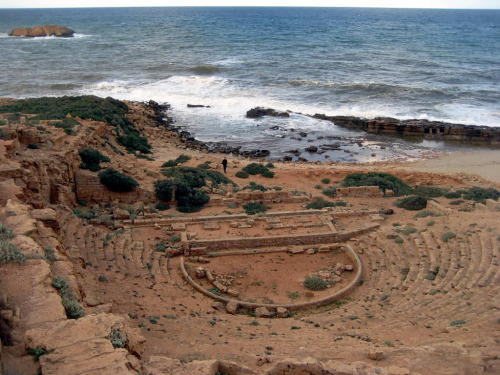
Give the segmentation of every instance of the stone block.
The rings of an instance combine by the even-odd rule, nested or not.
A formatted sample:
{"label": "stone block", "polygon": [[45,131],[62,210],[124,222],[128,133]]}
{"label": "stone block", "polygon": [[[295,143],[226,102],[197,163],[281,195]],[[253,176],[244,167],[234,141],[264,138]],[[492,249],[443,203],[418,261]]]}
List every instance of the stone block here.
{"label": "stone block", "polygon": [[271,312],[265,307],[260,307],[255,309],[255,313],[257,317],[268,318],[272,317],[271,316]]}
{"label": "stone block", "polygon": [[239,306],[237,302],[235,301],[229,301],[226,306],[226,310],[229,314],[233,314],[233,315],[237,313]]}
{"label": "stone block", "polygon": [[287,318],[289,316],[289,312],[286,308],[282,307],[279,307],[277,310],[277,314],[278,318]]}

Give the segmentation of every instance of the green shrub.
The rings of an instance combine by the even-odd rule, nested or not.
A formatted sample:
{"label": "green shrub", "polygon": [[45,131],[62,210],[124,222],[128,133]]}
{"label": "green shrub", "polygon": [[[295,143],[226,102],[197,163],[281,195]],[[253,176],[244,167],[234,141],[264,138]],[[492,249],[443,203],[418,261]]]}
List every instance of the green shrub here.
{"label": "green shrub", "polygon": [[[173,167],[186,162],[190,160],[192,158],[186,155],[182,154],[181,155],[176,158],[177,159],[169,160],[162,165],[162,168]],[[205,167],[202,169],[206,169],[206,167]]]}
{"label": "green shrub", "polygon": [[215,184],[232,184],[233,182],[223,174],[217,171],[211,170],[207,170],[199,168],[191,167],[173,167],[162,170],[162,173],[167,177],[173,177],[177,181],[183,182],[193,188],[198,188],[206,185],[205,181],[208,180],[212,181]]}
{"label": "green shrub", "polygon": [[164,203],[157,203],[155,206],[155,207],[158,211],[162,211],[170,209],[170,206],[168,204]]}
{"label": "green shrub", "polygon": [[4,224],[0,222],[0,241],[5,241],[10,239],[14,237],[15,236],[12,230],[4,225]]}
{"label": "green shrub", "polygon": [[168,179],[170,180],[160,180],[155,183],[154,187],[156,196],[158,200],[167,202],[172,200],[173,196],[173,191],[175,190],[176,184],[174,180]]}
{"label": "green shrub", "polygon": [[270,170],[263,172],[262,175],[263,177],[268,178],[273,178],[275,174],[275,172],[269,171]]}
{"label": "green shrub", "polygon": [[204,205],[210,201],[210,197],[203,191],[199,190],[189,189],[187,192],[182,194],[183,195],[178,194],[178,190],[176,190],[176,197],[178,204],[177,210],[184,213],[188,213],[197,212],[201,210],[203,205]]}
{"label": "green shrub", "polygon": [[403,238],[400,236],[398,236],[394,238],[395,242],[395,243],[400,244],[404,242]]}
{"label": "green shrub", "polygon": [[124,333],[123,333],[119,330],[113,330],[110,335],[109,338],[114,348],[125,348],[127,340],[127,339]]}
{"label": "green shrub", "polygon": [[336,193],[337,188],[332,186],[326,187],[328,188],[323,189],[322,193],[327,196],[329,197],[333,197],[337,194]]}
{"label": "green shrub", "polygon": [[175,243],[173,244],[180,242],[181,240],[181,238],[177,235],[172,235],[171,239],[172,243]]}
{"label": "green shrub", "polygon": [[265,212],[270,208],[258,202],[252,202],[245,205],[243,205],[243,207],[248,215],[253,215],[259,213]]}
{"label": "green shrub", "polygon": [[28,350],[28,354],[33,355],[34,357],[34,361],[37,362],[38,362],[40,357],[47,354],[49,352],[44,348],[40,347],[36,347]]}
{"label": "green shrub", "polygon": [[55,251],[52,247],[45,247],[43,248],[45,256],[45,260],[50,264],[51,264],[58,260],[58,258]]}
{"label": "green shrub", "polygon": [[422,186],[420,187],[415,187],[413,190],[413,194],[426,197],[428,198],[432,198],[441,197],[445,195],[448,190],[448,189],[436,187]]}
{"label": "green shrub", "polygon": [[79,209],[75,208],[74,210],[73,208],[73,213],[79,218],[87,220],[90,220],[95,218],[98,216],[95,210],[94,209],[86,210],[88,211],[83,211]]}
{"label": "green shrub", "polygon": [[117,192],[131,192],[134,188],[139,186],[139,184],[136,180],[129,176],[121,173],[116,170],[111,168],[107,168],[107,169],[99,174],[100,182],[108,188],[109,190]]}
{"label": "green shrub", "polygon": [[343,207],[347,206],[347,202],[343,201],[338,201],[334,202],[335,206],[339,207]]}
{"label": "green shrub", "polygon": [[24,254],[20,251],[16,245],[10,242],[6,241],[0,240],[0,263],[17,263],[21,264],[25,262],[26,258]]}
{"label": "green shrub", "polygon": [[442,216],[442,214],[437,212],[429,211],[425,210],[418,213],[413,217],[416,218],[423,218],[431,216],[432,217],[437,217]]}
{"label": "green shrub", "polygon": [[419,196],[410,196],[408,197],[397,200],[394,204],[395,206],[408,210],[421,210],[427,207],[427,200],[425,197]]}
{"label": "green shrub", "polygon": [[79,155],[82,161],[80,168],[83,169],[88,169],[95,172],[101,170],[100,163],[103,162],[110,162],[109,158],[102,154],[97,150],[93,148],[86,148],[79,151]]}
{"label": "green shrub", "polygon": [[271,162],[270,162],[266,164],[266,167],[270,169],[275,168],[274,164]]}
{"label": "green shrub", "polygon": [[66,316],[70,319],[78,319],[84,316],[84,312],[83,308],[78,301],[78,300],[71,298],[67,296],[62,296],[61,300],[66,313]]}
{"label": "green shrub", "polygon": [[331,182],[330,178],[323,178],[321,181],[322,184],[329,184]]}
{"label": "green shrub", "polygon": [[398,178],[392,175],[385,173],[374,172],[370,172],[366,174],[362,173],[355,173],[347,175],[345,179],[341,182],[343,187],[360,186],[378,186],[384,193],[388,189],[393,190],[395,196],[398,196],[410,194],[412,191],[411,187]]}
{"label": "green shrub", "polygon": [[450,205],[459,205],[463,203],[464,203],[464,201],[460,199],[456,200],[454,200],[449,202]]}
{"label": "green shrub", "polygon": [[31,143],[26,147],[29,149],[40,149],[40,146],[36,145],[38,144]]}
{"label": "green shrub", "polygon": [[319,277],[315,276],[307,276],[303,283],[304,287],[310,290],[317,291],[325,290],[326,289],[328,285],[326,281]]}
{"label": "green shrub", "polygon": [[262,191],[266,191],[269,189],[260,184],[256,184],[256,183],[252,181],[250,184],[244,187],[243,186],[243,190],[248,190],[255,191],[257,190]]}
{"label": "green shrub", "polygon": [[245,179],[249,177],[249,174],[243,171],[239,171],[235,173],[235,176],[239,178]]}
{"label": "green shrub", "polygon": [[98,277],[98,281],[101,282],[109,283],[108,282],[108,280],[106,276],[104,275],[99,275]]}
{"label": "green shrub", "polygon": [[466,321],[464,320],[455,320],[450,323],[450,326],[460,326],[466,324]]}
{"label": "green shrub", "polygon": [[473,200],[480,203],[484,204],[486,199],[492,199],[496,201],[500,198],[500,191],[493,188],[472,187],[463,194],[463,198],[469,200]]}
{"label": "green shrub", "polygon": [[443,242],[447,242],[452,239],[456,237],[456,234],[453,232],[449,231],[442,234],[441,238]]}
{"label": "green shrub", "polygon": [[308,209],[319,209],[317,210],[327,207],[334,207],[335,205],[335,203],[321,199],[317,199],[319,200],[316,200],[307,204],[306,207]]}
{"label": "green shrub", "polygon": [[411,226],[406,226],[406,227],[400,230],[400,234],[401,233],[404,235],[409,235],[417,232],[418,231],[415,227]]}
{"label": "green shrub", "polygon": [[269,170],[267,167],[260,163],[251,163],[249,164],[243,168],[243,171],[249,174],[249,175],[253,175],[262,174],[269,171]]}
{"label": "green shrub", "polygon": [[427,222],[426,225],[429,226],[433,226],[435,223],[435,221],[433,220],[431,220]]}
{"label": "green shrub", "polygon": [[457,190],[459,191],[449,192],[444,195],[445,198],[450,199],[458,199],[462,197],[463,191],[461,190]]}
{"label": "green shrub", "polygon": [[155,251],[158,252],[166,252],[167,246],[165,243],[160,241],[161,242],[157,242],[157,244],[155,246]]}

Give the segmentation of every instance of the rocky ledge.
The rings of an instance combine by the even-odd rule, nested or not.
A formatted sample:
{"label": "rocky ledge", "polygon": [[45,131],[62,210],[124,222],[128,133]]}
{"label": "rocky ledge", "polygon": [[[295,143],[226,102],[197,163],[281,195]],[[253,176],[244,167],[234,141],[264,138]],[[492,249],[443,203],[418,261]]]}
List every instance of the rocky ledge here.
{"label": "rocky ledge", "polygon": [[347,116],[327,116],[323,114],[314,114],[314,118],[330,121],[338,126],[351,129],[364,131],[368,133],[409,137],[418,137],[432,140],[453,141],[471,144],[480,144],[485,145],[500,146],[500,128],[484,126],[474,126],[416,119],[408,120],[400,120],[392,118],[381,118],[369,119]]}
{"label": "rocky ledge", "polygon": [[75,31],[66,27],[55,25],[45,25],[43,26],[38,26],[31,28],[16,28],[11,31],[10,36],[38,37],[52,36],[61,37],[73,37]]}

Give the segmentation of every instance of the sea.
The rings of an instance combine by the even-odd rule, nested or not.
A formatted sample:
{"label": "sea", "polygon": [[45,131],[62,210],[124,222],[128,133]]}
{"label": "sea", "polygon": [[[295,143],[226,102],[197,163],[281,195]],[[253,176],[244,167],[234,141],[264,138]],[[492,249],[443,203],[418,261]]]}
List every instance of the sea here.
{"label": "sea", "polygon": [[[470,125],[500,126],[500,10],[389,9],[375,8],[201,7],[146,7],[140,8],[21,9],[0,9],[0,97],[24,98],[45,96],[92,95],[139,101],[154,101],[171,104],[175,125],[190,132],[200,141],[222,143],[247,150],[256,149],[271,150],[270,158],[279,158],[294,149],[308,160],[358,162],[416,158],[433,151],[453,149],[460,146],[422,140],[414,141],[368,135],[306,116],[316,114],[357,116],[367,118],[427,119]],[[74,38],[30,38],[10,37],[9,32],[16,27],[30,27],[55,23],[76,31]],[[291,111],[290,118],[246,119],[246,111],[258,106]],[[304,152],[309,145],[325,145],[328,151],[322,154]],[[187,104],[206,106],[193,108]]]}

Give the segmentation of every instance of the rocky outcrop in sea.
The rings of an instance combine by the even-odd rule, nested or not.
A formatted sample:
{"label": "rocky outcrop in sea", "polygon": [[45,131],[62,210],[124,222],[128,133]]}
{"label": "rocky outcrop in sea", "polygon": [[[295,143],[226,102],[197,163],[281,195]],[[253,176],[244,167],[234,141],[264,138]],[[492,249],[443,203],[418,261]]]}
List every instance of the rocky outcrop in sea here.
{"label": "rocky outcrop in sea", "polygon": [[43,26],[38,26],[31,28],[16,28],[11,31],[10,36],[38,37],[52,36],[61,37],[73,37],[75,31],[63,26],[53,25],[45,25]]}

